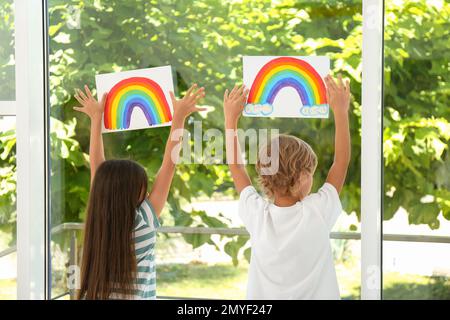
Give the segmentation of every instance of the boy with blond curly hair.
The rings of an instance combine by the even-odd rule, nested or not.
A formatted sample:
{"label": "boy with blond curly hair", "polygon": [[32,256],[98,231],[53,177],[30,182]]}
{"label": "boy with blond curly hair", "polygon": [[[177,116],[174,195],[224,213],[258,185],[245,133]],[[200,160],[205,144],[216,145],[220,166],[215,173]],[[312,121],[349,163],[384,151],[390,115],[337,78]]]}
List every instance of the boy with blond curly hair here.
{"label": "boy with blond curly hair", "polygon": [[[237,136],[237,125],[248,95],[248,90],[241,86],[225,92],[224,105],[226,136],[227,160],[236,189],[240,195],[239,204],[239,214],[250,235],[252,250],[249,274],[247,295],[247,299],[339,299],[340,297],[329,237],[330,232],[342,210],[339,195],[345,181],[351,152],[348,111],[350,102],[349,81],[344,83],[340,74],[337,81],[330,76],[326,76],[328,103],[333,111],[335,122],[335,155],[325,183],[316,193],[310,193],[317,162],[317,158],[311,147],[301,139],[288,135],[281,135],[271,141],[260,150],[256,167],[260,184],[270,201],[264,199],[253,186],[240,157],[240,148]],[[273,159],[273,150],[277,151],[278,170],[268,175],[264,170],[269,164],[261,160],[264,155]]]}

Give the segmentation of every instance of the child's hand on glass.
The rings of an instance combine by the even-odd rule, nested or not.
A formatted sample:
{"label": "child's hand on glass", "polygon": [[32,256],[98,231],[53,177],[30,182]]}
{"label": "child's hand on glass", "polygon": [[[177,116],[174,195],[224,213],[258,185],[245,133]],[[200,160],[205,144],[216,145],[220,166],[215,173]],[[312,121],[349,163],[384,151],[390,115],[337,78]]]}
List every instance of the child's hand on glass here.
{"label": "child's hand on glass", "polygon": [[349,80],[343,81],[341,73],[339,74],[337,80],[333,79],[330,75],[326,76],[325,80],[327,87],[327,96],[328,104],[335,114],[340,112],[343,113],[347,113],[349,109],[350,101],[350,84]]}
{"label": "child's hand on glass", "polygon": [[236,85],[230,93],[227,88],[224,94],[224,107],[225,121],[231,121],[233,122],[238,120],[244,108],[247,98],[249,91],[244,85],[240,86]]}
{"label": "child's hand on glass", "polygon": [[200,108],[196,106],[198,101],[205,96],[205,91],[203,87],[197,89],[197,85],[195,84],[189,88],[184,97],[180,99],[176,99],[176,98],[173,92],[170,92],[170,97],[172,102],[173,108],[173,121],[177,123],[183,123],[188,116],[194,112],[199,111],[204,111],[208,109],[204,108]]}
{"label": "child's hand on glass", "polygon": [[100,101],[97,101],[93,96],[87,85],[85,85],[85,94],[81,89],[76,89],[75,99],[81,104],[81,107],[74,107],[74,110],[87,114],[91,119],[95,119],[99,118],[101,119],[104,109],[107,95],[107,93],[105,93]]}

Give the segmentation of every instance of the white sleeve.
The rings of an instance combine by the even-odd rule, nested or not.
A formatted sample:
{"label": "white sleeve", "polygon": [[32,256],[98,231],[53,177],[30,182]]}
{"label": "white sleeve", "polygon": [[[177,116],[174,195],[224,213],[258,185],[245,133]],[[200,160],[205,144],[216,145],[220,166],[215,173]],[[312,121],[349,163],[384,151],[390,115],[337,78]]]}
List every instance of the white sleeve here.
{"label": "white sleeve", "polygon": [[251,234],[253,233],[258,223],[258,221],[264,212],[265,200],[261,197],[253,186],[249,185],[242,190],[240,194],[239,201],[239,208],[238,206],[239,215],[243,222],[248,232]]}
{"label": "white sleeve", "polygon": [[326,182],[318,191],[317,193],[313,195],[309,198],[314,201],[314,205],[318,210],[324,221],[330,231],[333,227],[342,211],[342,207],[337,190],[332,184]]}

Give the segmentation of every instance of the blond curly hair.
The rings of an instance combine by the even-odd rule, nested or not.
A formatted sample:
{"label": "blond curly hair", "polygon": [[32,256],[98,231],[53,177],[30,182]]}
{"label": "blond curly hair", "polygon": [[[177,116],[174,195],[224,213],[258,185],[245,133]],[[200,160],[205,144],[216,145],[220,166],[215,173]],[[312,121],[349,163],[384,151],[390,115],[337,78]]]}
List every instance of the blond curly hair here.
{"label": "blond curly hair", "polygon": [[[302,173],[306,173],[313,174],[317,165],[317,157],[310,145],[304,141],[294,136],[288,135],[279,135],[273,139],[259,150],[258,159],[256,165],[256,170],[258,174],[258,179],[261,186],[264,191],[269,198],[274,198],[275,192],[279,195],[288,196],[295,196],[300,182],[300,177]],[[276,142],[278,138],[279,148],[279,163],[278,170],[272,175],[261,174],[261,170],[271,164],[264,164],[261,160],[262,157],[271,157],[271,145]]]}

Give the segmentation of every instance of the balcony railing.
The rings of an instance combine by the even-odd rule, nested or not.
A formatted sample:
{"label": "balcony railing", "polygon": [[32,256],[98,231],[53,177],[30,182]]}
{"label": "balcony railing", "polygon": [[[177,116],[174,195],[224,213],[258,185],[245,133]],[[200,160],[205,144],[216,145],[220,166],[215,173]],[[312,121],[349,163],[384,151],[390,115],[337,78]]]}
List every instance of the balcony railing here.
{"label": "balcony railing", "polygon": [[[182,227],[175,226],[171,227],[161,227],[157,229],[158,233],[168,233],[191,234],[208,234],[213,235],[213,234],[234,236],[235,235],[240,235],[249,236],[248,232],[243,228],[220,228],[198,227]],[[450,243],[450,236],[432,236],[430,235],[384,234],[382,240],[389,241],[415,242],[436,243]],[[56,234],[64,231],[83,230],[85,224],[81,223],[65,223],[52,228],[52,234]],[[361,236],[360,232],[330,232],[330,239],[351,240],[360,240]]]}

